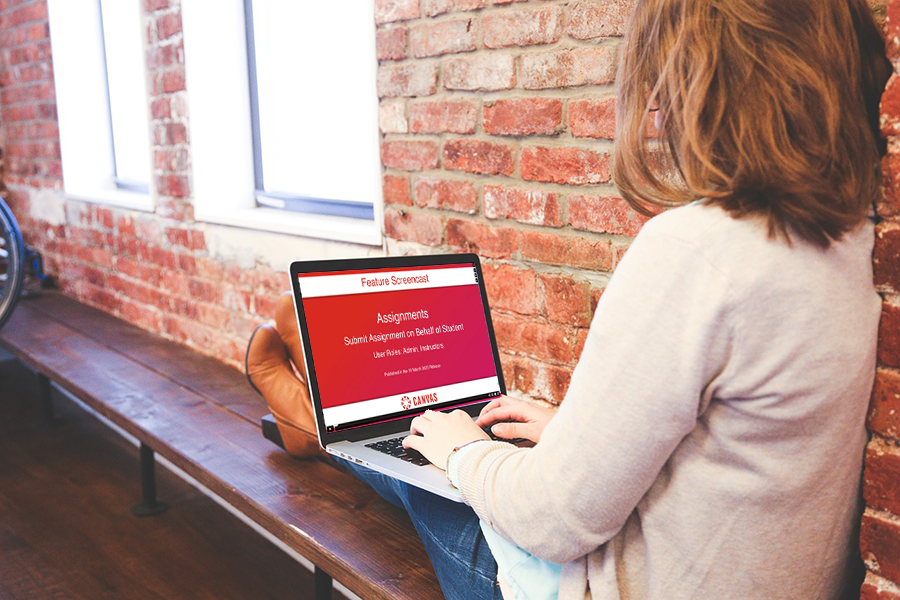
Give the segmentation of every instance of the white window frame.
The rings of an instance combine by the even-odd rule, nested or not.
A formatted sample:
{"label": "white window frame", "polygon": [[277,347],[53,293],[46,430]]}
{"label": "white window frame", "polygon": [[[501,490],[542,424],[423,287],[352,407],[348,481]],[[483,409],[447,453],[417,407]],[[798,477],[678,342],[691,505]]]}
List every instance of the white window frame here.
{"label": "white window frame", "polygon": [[[373,221],[324,215],[300,213],[256,206],[255,182],[245,21],[243,0],[221,0],[212,4],[207,0],[182,0],[182,23],[185,47],[186,86],[189,100],[193,200],[196,220],[245,228],[376,246],[382,246],[383,201],[380,194],[374,201],[374,217]],[[379,143],[379,134],[376,128],[370,133],[373,145]],[[373,91],[372,103],[378,103]],[[211,17],[210,10],[216,10],[215,17]]]}
{"label": "white window frame", "polygon": [[[155,192],[151,169],[150,193],[121,188],[116,183],[107,77],[106,73],[100,4],[97,0],[48,0],[48,10],[62,162],[64,188],[68,197],[86,202],[111,205],[149,212],[154,210],[153,196]],[[150,133],[150,110],[147,102],[144,127],[149,145]],[[143,24],[135,23],[135,35],[142,35]],[[142,15],[142,3],[132,0]]]}

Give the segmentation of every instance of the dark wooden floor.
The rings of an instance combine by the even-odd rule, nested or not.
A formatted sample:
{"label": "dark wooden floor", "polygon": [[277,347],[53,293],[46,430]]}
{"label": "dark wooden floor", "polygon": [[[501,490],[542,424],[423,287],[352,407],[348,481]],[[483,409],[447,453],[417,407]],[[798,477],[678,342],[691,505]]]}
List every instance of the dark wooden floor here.
{"label": "dark wooden floor", "polygon": [[164,515],[135,519],[128,509],[140,496],[138,449],[74,404],[55,392],[56,423],[48,426],[39,425],[36,377],[15,361],[1,361],[0,366],[0,598],[312,598],[313,575],[208,498],[158,465],[158,495],[172,506]]}

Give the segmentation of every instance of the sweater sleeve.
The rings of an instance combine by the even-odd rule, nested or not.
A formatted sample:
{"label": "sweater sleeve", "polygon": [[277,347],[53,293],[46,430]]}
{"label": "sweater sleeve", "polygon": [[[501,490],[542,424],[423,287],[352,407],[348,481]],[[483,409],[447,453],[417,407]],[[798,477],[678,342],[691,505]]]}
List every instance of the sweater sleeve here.
{"label": "sweater sleeve", "polygon": [[562,406],[546,428],[538,445],[530,449],[512,448],[505,444],[478,443],[458,461],[458,478],[463,499],[500,534],[537,557],[559,563],[569,562],[594,550],[616,535],[656,478],[682,439],[696,426],[697,420],[714,393],[715,379],[725,367],[731,343],[728,281],[695,244],[668,233],[653,220],[648,223],[626,254],[601,298],[581,356]]}

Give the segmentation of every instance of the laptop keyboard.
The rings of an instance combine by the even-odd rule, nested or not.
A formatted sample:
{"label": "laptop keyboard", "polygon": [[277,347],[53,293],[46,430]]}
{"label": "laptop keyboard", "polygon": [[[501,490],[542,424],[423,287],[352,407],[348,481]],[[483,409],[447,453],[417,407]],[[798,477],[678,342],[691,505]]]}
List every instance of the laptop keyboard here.
{"label": "laptop keyboard", "polygon": [[422,454],[415,450],[403,448],[402,441],[406,435],[368,444],[365,446],[416,465],[426,465],[430,463]]}
{"label": "laptop keyboard", "polygon": [[[365,446],[419,466],[429,465],[429,461],[418,451],[411,449],[407,449],[402,446],[402,441],[407,436],[405,435],[368,444]],[[494,441],[505,441],[517,445],[525,444],[530,442],[524,438],[510,439],[506,439],[498,437],[490,431],[489,427],[482,430]]]}

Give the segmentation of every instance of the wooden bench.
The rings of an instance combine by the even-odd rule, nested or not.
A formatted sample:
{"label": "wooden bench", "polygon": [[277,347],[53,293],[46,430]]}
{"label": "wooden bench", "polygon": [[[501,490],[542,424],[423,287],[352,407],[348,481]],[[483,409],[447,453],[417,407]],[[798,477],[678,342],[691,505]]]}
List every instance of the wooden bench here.
{"label": "wooden bench", "polygon": [[39,374],[45,413],[51,417],[50,390],[52,381],[140,442],[144,501],[136,509],[152,512],[159,507],[155,497],[154,456],[158,453],[247,518],[316,566],[316,599],[331,597],[331,576],[361,598],[422,599],[443,597],[421,542],[404,512],[383,501],[369,487],[323,460],[295,460],[262,437],[260,419],[268,412],[264,400],[252,391],[242,374],[220,363],[54,292],[22,300],[0,334],[0,344]]}

